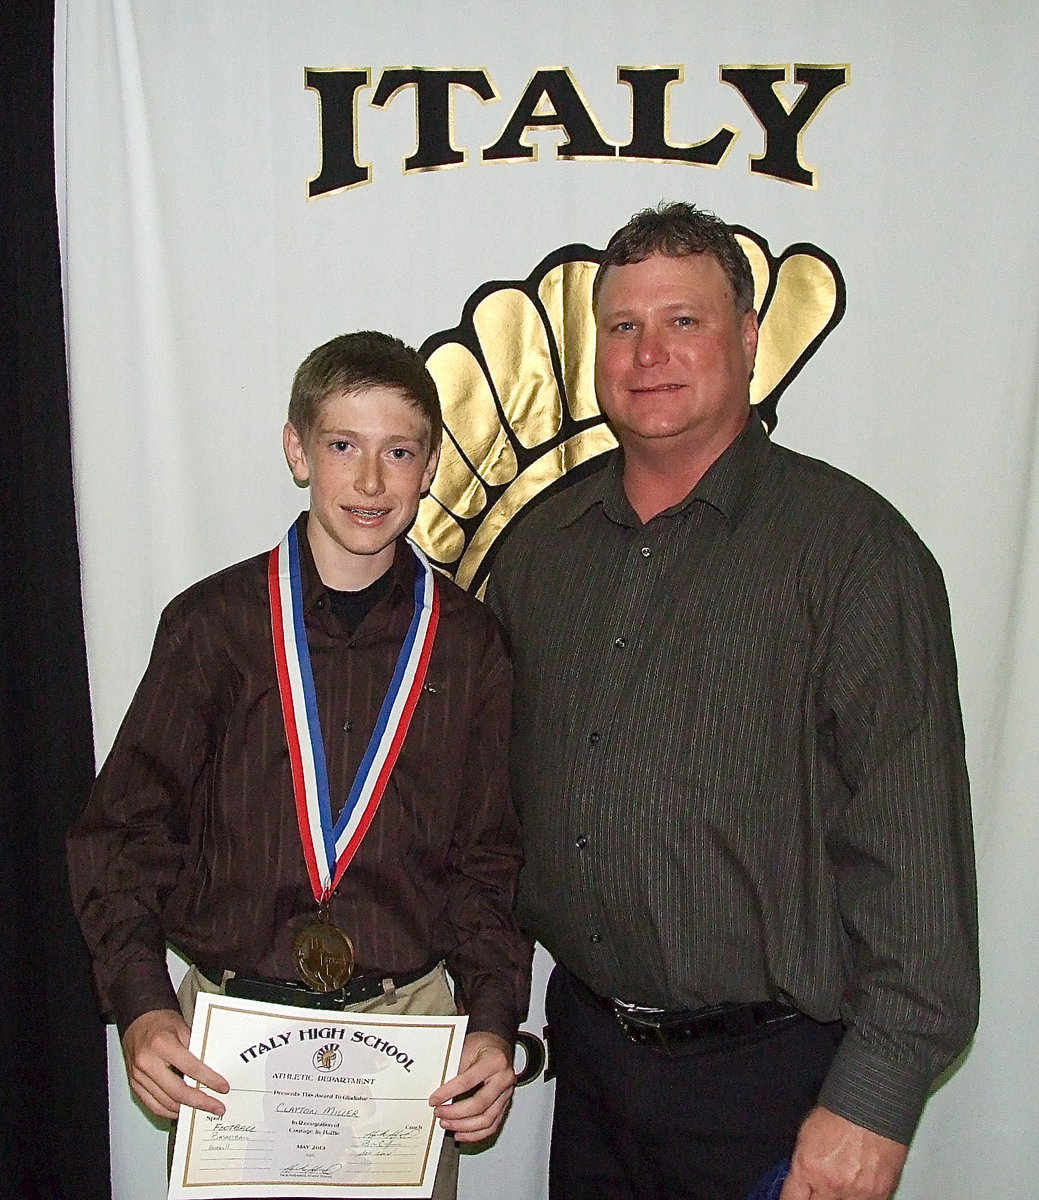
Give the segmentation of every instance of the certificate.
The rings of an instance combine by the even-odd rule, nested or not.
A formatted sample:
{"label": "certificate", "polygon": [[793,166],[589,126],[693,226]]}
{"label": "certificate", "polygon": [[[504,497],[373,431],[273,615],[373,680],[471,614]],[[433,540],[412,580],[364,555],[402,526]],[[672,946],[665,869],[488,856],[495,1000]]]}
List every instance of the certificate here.
{"label": "certificate", "polygon": [[230,1086],[223,1118],[182,1105],[171,1170],[169,1200],[225,1200],[232,1197],[420,1198],[431,1195],[444,1133],[428,1103],[429,1094],[457,1073],[466,1018],[326,1012],[199,993],[189,1046],[193,1053],[225,1077]]}

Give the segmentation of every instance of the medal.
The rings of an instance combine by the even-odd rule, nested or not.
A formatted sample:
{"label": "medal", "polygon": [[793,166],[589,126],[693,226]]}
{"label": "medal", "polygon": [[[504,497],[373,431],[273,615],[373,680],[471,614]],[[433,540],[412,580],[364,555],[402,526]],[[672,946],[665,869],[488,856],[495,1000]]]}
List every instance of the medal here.
{"label": "medal", "polygon": [[333,824],[326,762],[305,625],[297,529],[294,524],[269,557],[268,587],[271,610],[273,647],[301,841],[313,895],[319,907],[318,919],[300,931],[293,943],[297,972],[309,988],[329,993],[347,982],[354,969],[354,949],[349,937],[327,919],[327,903],[369,828],[402,748],[426,675],[439,618],[439,595],[433,570],[422,551],[408,542],[419,563],[414,589],[415,609],[369,742],[339,818]]}
{"label": "medal", "polygon": [[323,993],[334,991],[349,981],[354,969],[354,954],[352,942],[339,928],[326,919],[323,912],[319,914],[319,920],[308,925],[299,932],[294,940],[293,947],[298,974],[303,981],[315,991]]}

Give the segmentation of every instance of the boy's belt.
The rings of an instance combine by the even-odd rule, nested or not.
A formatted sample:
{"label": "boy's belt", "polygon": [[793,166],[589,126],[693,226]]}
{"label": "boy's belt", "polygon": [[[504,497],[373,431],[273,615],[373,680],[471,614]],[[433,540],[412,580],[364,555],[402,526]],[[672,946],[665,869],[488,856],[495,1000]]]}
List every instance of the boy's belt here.
{"label": "boy's belt", "polygon": [[224,983],[225,972],[221,969],[197,966],[199,973],[212,984],[223,987],[224,993],[228,996],[315,1009],[340,1010],[348,1006],[361,1003],[417,981],[434,970],[440,964],[438,960],[413,971],[386,975],[371,973],[356,976],[340,987],[330,992],[323,993],[315,991],[298,982],[276,980],[233,973]]}

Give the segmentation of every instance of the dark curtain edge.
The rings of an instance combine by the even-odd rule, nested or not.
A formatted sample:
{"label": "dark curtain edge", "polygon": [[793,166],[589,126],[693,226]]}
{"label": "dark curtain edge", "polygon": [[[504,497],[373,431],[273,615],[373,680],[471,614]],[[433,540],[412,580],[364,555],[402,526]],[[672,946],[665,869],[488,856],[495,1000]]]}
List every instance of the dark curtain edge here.
{"label": "dark curtain edge", "polygon": [[0,531],[7,567],[0,595],[0,769],[4,778],[3,836],[6,852],[0,859],[0,905],[5,915],[1,975],[7,1035],[2,1045],[0,1171],[5,1193],[26,1200],[109,1200],[111,1195],[106,1040],[88,977],[88,958],[70,907],[63,838],[93,778],[93,745],[83,626],[72,465],[54,166],[53,62],[55,7],[53,0],[9,0],[0,19],[3,48],[3,113],[0,130],[6,165],[0,199],[4,302],[0,318],[3,436],[6,451]]}

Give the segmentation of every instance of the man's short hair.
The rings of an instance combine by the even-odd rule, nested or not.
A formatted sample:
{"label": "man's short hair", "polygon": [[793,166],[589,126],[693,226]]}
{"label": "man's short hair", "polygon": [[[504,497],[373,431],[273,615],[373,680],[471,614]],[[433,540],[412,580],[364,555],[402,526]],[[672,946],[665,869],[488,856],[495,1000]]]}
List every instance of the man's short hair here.
{"label": "man's short hair", "polygon": [[730,228],[713,213],[686,202],[662,202],[655,207],[641,210],[611,236],[592,284],[592,304],[595,309],[607,268],[641,262],[655,254],[674,257],[704,254],[711,254],[723,269],[733,290],[736,310],[740,315],[754,308],[754,281],[749,261]]}
{"label": "man's short hair", "polygon": [[333,396],[356,393],[370,388],[385,387],[399,392],[404,399],[420,411],[429,426],[431,451],[439,446],[442,435],[441,407],[435,383],[419,353],[396,337],[375,331],[360,331],[338,336],[313,350],[298,368],[293,381],[287,418],[304,442],[316,424],[322,405]]}

